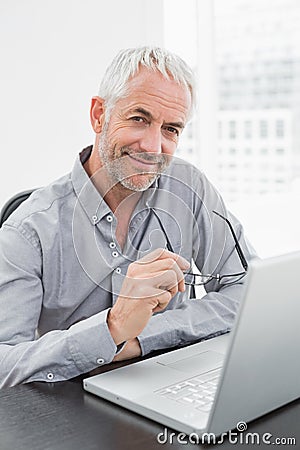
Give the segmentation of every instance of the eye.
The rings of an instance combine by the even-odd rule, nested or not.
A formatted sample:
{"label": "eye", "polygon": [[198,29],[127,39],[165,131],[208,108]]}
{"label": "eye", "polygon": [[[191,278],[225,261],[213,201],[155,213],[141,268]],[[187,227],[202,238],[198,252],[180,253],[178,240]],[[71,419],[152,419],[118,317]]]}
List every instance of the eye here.
{"label": "eye", "polygon": [[179,136],[179,130],[173,127],[169,126],[168,125],[165,129],[167,132],[173,135]]}
{"label": "eye", "polygon": [[143,117],[139,116],[134,116],[129,118],[131,119],[129,120],[135,121],[133,122],[144,123],[145,121],[145,119]]}

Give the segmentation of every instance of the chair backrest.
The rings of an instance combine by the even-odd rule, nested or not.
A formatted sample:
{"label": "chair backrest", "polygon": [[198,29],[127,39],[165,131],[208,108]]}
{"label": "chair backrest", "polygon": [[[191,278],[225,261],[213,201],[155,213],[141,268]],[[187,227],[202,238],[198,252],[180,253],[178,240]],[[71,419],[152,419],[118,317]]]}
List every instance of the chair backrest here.
{"label": "chair backrest", "polygon": [[35,189],[30,189],[32,190],[21,191],[23,192],[18,193],[9,199],[5,204],[1,210],[0,217],[0,228],[4,222],[17,207],[24,201],[28,198]]}

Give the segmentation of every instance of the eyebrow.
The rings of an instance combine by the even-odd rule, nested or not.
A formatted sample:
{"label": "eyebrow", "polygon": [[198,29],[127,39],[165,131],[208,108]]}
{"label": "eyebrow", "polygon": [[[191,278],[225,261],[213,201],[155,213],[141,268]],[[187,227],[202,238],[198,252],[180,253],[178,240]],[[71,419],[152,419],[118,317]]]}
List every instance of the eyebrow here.
{"label": "eyebrow", "polygon": [[[150,120],[153,120],[153,115],[148,111],[143,108],[139,107],[131,111],[133,113],[138,113],[143,115]],[[170,122],[164,123],[164,125],[171,126],[175,128],[183,129],[185,125],[182,121],[178,121],[180,122]]]}

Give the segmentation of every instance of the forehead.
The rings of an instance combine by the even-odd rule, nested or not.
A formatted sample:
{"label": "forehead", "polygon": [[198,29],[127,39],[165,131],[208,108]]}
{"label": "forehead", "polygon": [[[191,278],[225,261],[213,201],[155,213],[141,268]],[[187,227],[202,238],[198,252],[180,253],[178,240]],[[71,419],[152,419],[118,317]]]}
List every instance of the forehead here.
{"label": "forehead", "polygon": [[[172,79],[167,79],[159,72],[144,68],[141,68],[137,74],[131,78],[127,84],[127,90],[126,97],[119,100],[116,105],[123,111],[129,110],[141,106],[148,110],[155,115],[161,114],[175,116],[186,122],[191,106],[191,95],[189,89],[185,86],[178,83]],[[171,117],[172,121],[175,118]]]}

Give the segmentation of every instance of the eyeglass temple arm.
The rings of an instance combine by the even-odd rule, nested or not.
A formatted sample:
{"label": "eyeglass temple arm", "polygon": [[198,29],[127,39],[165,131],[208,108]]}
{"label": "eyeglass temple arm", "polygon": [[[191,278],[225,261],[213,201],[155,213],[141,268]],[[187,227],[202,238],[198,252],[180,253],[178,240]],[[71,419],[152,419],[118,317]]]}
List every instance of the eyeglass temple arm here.
{"label": "eyeglass temple arm", "polygon": [[214,209],[213,212],[224,220],[225,220],[230,229],[232,235],[235,242],[235,246],[241,262],[243,267],[246,272],[248,268],[248,264],[241,248],[232,225],[228,219],[216,211]]}
{"label": "eyeglass temple arm", "polygon": [[152,213],[153,212],[157,219],[161,228],[166,239],[167,249],[168,250],[173,253],[174,253],[174,251],[169,239],[159,216],[155,210],[153,209],[155,208],[151,208]]}

